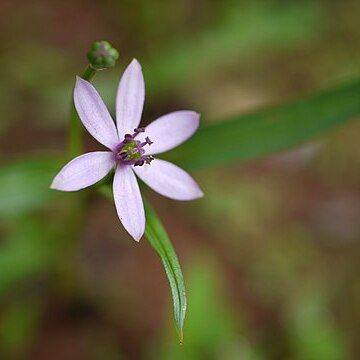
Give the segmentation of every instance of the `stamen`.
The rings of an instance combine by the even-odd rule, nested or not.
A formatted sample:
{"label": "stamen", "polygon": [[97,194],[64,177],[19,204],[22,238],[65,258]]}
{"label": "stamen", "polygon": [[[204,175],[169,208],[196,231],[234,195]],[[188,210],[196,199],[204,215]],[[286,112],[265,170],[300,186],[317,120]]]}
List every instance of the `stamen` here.
{"label": "stamen", "polygon": [[131,143],[129,142],[133,141],[133,136],[130,134],[125,134],[123,142],[124,144]]}
{"label": "stamen", "polygon": [[155,159],[151,156],[150,155],[146,161],[145,159],[146,164],[150,165],[151,164],[151,160],[152,161]]}
{"label": "stamen", "polygon": [[153,144],[153,143],[148,136],[147,138],[146,136],[145,141],[146,142],[143,142],[139,145],[142,147],[147,146],[145,145],[149,145],[149,146]]}
{"label": "stamen", "polygon": [[144,138],[146,139],[145,140],[146,142],[149,146],[153,144],[153,143],[148,136]]}
{"label": "stamen", "polygon": [[146,156],[144,147],[147,145],[149,146],[153,144],[153,143],[148,136],[145,137],[145,141],[143,142],[134,139],[138,134],[145,131],[145,128],[134,128],[134,134],[125,134],[124,139],[115,149],[115,155],[116,159],[122,163],[127,165],[142,166],[146,163],[146,164],[150,164],[153,159],[153,156]]}

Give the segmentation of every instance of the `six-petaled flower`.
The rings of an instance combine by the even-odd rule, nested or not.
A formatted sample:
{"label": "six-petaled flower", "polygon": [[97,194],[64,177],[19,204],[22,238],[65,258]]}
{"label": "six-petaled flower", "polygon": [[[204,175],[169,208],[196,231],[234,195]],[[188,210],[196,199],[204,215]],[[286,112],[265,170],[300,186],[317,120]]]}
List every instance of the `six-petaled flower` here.
{"label": "six-petaled flower", "polygon": [[143,76],[140,64],[134,59],[126,69],[119,83],[116,101],[116,126],[104,103],[94,87],[88,82],[78,77],[76,81],[74,92],[74,103],[83,125],[94,138],[110,150],[86,153],[75,158],[63,167],[51,183],[51,188],[63,191],[76,191],[92,185],[101,180],[115,167],[115,172],[113,184],[113,192],[115,204],[119,218],[125,228],[135,240],[139,241],[145,231],[145,217],[143,203],[135,174],[151,188],[162,195],[177,200],[192,200],[204,196],[197,184],[189,174],[172,163],[152,157],[173,148],[185,141],[196,131],[199,125],[199,114],[192,111],[176,111],[160,117],[145,128],[139,128],[144,103],[145,89]]}

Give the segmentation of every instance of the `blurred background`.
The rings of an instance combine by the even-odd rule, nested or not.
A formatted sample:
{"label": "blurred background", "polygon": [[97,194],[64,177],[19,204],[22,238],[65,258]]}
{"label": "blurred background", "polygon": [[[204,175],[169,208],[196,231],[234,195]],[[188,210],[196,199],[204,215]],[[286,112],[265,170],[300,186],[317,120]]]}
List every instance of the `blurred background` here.
{"label": "blurred background", "polygon": [[[116,67],[98,74],[93,81],[109,107],[113,110],[117,83],[126,64],[135,56],[142,63],[146,84],[145,123],[173,110],[192,109],[201,113],[204,124],[302,97],[314,92],[358,78],[360,74],[360,2],[355,0],[333,1],[260,0],[256,1],[216,0],[136,0],[118,1],[2,0],[0,4],[0,189],[8,197],[0,197],[0,359],[181,359],[261,360],[266,359],[316,360],[360,359],[360,305],[360,154],[358,145],[360,122],[354,121],[309,144],[265,159],[192,173],[207,194],[201,201],[186,203],[174,202],[147,191],[175,246],[184,272],[189,304],[185,326],[184,345],[179,345],[173,321],[171,295],[160,261],[144,238],[138,245],[122,229],[112,204],[97,196],[90,197],[85,207],[77,204],[78,194],[62,194],[46,190],[51,179],[42,175],[47,169],[40,159],[66,151],[69,103],[76,73],[81,74],[86,65],[86,54],[93,40],[108,40],[121,54]],[[25,180],[19,178],[16,161],[37,156],[41,158],[28,166],[38,170]],[[86,134],[87,150],[101,148]],[[19,200],[19,188],[27,193]],[[55,163],[52,175],[60,168]]]}

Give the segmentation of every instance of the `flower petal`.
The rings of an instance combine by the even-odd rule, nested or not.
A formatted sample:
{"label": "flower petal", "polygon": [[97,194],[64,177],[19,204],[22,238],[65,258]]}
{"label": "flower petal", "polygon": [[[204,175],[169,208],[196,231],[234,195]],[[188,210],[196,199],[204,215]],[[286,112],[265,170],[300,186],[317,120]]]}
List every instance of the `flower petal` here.
{"label": "flower petal", "polygon": [[98,151],[100,152],[92,152],[84,154],[75,158],[65,165],[62,169],[56,176],[51,184],[51,188],[54,189],[64,191],[74,191],[82,189],[94,184],[106,176],[114,165],[114,157],[112,152]]}
{"label": "flower petal", "polygon": [[133,167],[134,172],[151,188],[160,194],[169,198],[177,200],[193,200],[202,197],[203,193],[196,182],[194,180],[189,174],[180,168],[173,164],[164,160],[154,159],[149,166],[146,164],[142,166]]}
{"label": "flower petal", "polygon": [[179,145],[192,136],[199,126],[200,115],[193,111],[183,111],[178,111],[167,114],[154,121],[145,128],[145,132],[138,135],[137,139],[143,141],[147,136],[153,143],[150,147],[146,147],[146,153],[151,155],[161,153],[171,149]]}
{"label": "flower petal", "polygon": [[90,134],[98,141],[110,149],[113,149],[119,142],[119,140],[114,122],[111,117],[102,99],[94,87],[87,81],[77,76],[74,92],[74,103],[80,118],[83,124]]}
{"label": "flower petal", "polygon": [[130,133],[132,134],[134,129],[137,128],[140,122],[143,109],[145,94],[145,86],[141,66],[137,60],[134,58],[128,66],[123,74],[118,87],[116,102],[116,118],[118,133],[121,141],[125,134]]}
{"label": "flower petal", "polygon": [[115,173],[113,188],[114,199],[119,218],[124,227],[133,238],[137,241],[139,241],[144,233],[145,229],[145,216],[142,198],[141,195],[137,180],[130,166],[118,166]]}

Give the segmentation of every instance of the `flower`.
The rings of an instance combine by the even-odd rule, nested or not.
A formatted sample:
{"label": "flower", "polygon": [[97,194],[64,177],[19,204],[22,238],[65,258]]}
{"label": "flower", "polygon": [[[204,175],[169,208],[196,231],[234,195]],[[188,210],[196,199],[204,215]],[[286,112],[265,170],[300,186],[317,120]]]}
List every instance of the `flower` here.
{"label": "flower", "polygon": [[126,69],[119,83],[116,100],[116,126],[99,94],[89,82],[77,77],[74,92],[74,101],[76,109],[84,126],[93,137],[111,151],[99,151],[86,153],[71,160],[56,176],[51,185],[52,189],[64,191],[76,191],[92,185],[101,180],[115,167],[115,172],[113,184],[113,194],[118,216],[124,227],[135,240],[139,241],[145,231],[145,216],[143,202],[135,174],[152,189],[162,195],[175,200],[192,200],[204,196],[198,185],[190,175],[182,169],[171,163],[164,160],[156,159],[152,156],[176,147],[192,136],[199,126],[199,114],[192,111],[176,111],[162,116],[144,128],[139,128],[143,108],[145,93],[145,86],[141,66],[135,58]]}

